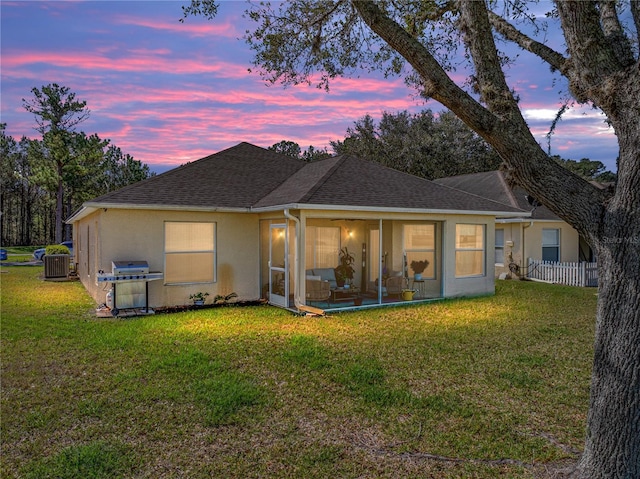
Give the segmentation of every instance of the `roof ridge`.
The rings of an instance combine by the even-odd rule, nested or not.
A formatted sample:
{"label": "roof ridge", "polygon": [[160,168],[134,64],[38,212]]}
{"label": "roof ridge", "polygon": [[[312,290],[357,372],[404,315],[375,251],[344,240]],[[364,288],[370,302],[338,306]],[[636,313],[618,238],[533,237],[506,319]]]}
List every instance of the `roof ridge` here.
{"label": "roof ridge", "polygon": [[[473,193],[457,187],[444,184],[437,181],[428,180],[426,181],[431,181],[439,186],[460,192],[470,196],[483,199],[484,201],[488,201],[495,204],[505,206],[509,206],[524,212],[528,212],[516,204],[514,205],[507,205],[507,204],[479,194]],[[476,173],[472,173],[467,175],[477,174]],[[458,175],[461,176],[467,176],[465,175]]]}
{"label": "roof ridge", "polygon": [[520,208],[519,204],[516,199],[512,189],[507,183],[505,178],[503,172],[499,170],[496,170],[499,180],[503,187],[513,207]]}
{"label": "roof ridge", "polygon": [[[254,207],[258,204],[263,201],[267,198],[272,195],[285,185],[293,177],[298,174],[306,168],[309,163],[304,161],[304,160],[271,150],[267,148],[262,148],[266,151],[268,151],[280,157],[284,160],[290,160],[301,163],[304,163],[302,167],[298,169],[292,174],[281,181],[275,186],[270,190],[255,201],[250,207]],[[249,144],[248,144],[252,146],[256,145]]]}
{"label": "roof ridge", "polygon": [[[218,210],[229,209],[246,211],[285,207],[292,204],[308,205],[313,208],[368,209],[376,208],[410,210],[501,212],[510,215],[529,214],[523,209],[511,206],[501,189],[500,202],[397,170],[375,162],[347,154],[332,156],[320,161],[308,162],[248,143],[244,142],[151,178],[146,182],[140,182],[83,205],[90,207],[85,215],[99,207],[112,205],[121,208],[129,207]],[[495,185],[497,177],[491,176]]]}
{"label": "roof ridge", "polygon": [[[319,161],[326,162],[333,160],[334,163],[330,167],[326,173],[319,180],[315,182],[314,186],[308,189],[305,195],[300,198],[300,202],[304,202],[309,200],[313,195],[316,192],[320,189],[323,184],[327,182],[330,177],[331,177],[338,167],[345,159],[344,155],[338,155]],[[301,169],[303,170],[313,163],[313,161]],[[314,162],[317,164],[319,162]]]}
{"label": "roof ridge", "polygon": [[[438,183],[434,181],[392,168],[374,161],[368,160],[356,156],[345,154],[334,157],[337,161],[322,179],[322,181],[318,181],[313,191],[317,191],[323,184],[329,180],[335,170],[345,164],[350,160],[360,163],[366,164],[371,167],[380,169],[394,175],[399,175],[407,178],[407,181],[417,181],[422,182],[436,188],[443,187],[468,197],[477,198],[487,202],[499,208],[507,206],[527,214],[527,211],[517,206],[512,206],[490,198],[465,191],[461,189]],[[307,196],[305,200],[309,199]]]}

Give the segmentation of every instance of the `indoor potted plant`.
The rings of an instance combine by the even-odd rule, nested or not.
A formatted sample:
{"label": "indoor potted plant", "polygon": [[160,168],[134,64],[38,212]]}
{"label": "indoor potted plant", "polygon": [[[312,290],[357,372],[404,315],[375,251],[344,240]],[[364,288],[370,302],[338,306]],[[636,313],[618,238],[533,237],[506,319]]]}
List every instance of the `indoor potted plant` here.
{"label": "indoor potted plant", "polygon": [[411,267],[414,272],[414,280],[419,281],[423,280],[422,279],[422,274],[429,264],[429,260],[415,260],[411,262]]}
{"label": "indoor potted plant", "polygon": [[189,297],[190,300],[192,300],[194,305],[204,305],[206,297],[209,296],[209,292],[196,292],[198,293],[191,294]]}
{"label": "indoor potted plant", "polygon": [[355,263],[355,256],[351,253],[349,253],[347,247],[345,247],[340,250],[339,257],[339,265],[335,268],[336,282],[339,287],[344,287],[345,285],[350,283],[354,276],[355,270],[352,265]]}

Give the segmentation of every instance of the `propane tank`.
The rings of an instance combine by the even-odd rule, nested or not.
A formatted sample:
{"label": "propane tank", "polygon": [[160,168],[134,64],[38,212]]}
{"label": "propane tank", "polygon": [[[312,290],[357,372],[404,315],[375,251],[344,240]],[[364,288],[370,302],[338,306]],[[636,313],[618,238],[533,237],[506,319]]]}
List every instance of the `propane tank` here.
{"label": "propane tank", "polygon": [[114,305],[113,294],[113,289],[111,289],[107,292],[106,297],[106,305],[109,309],[113,309]]}

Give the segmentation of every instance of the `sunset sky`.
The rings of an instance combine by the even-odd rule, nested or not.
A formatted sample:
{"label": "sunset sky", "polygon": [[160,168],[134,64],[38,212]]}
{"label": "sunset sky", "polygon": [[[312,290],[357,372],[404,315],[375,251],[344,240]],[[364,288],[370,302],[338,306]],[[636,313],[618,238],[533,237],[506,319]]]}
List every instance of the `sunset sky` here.
{"label": "sunset sky", "polygon": [[[361,72],[358,77],[334,80],[329,93],[304,85],[284,89],[280,85],[267,86],[257,73],[249,73],[252,55],[248,47],[241,38],[251,22],[241,16],[247,5],[239,1],[223,1],[214,21],[191,17],[180,24],[182,1],[1,1],[1,121],[7,124],[7,133],[18,140],[23,136],[38,138],[34,117],[24,109],[22,99],[32,99],[31,88],[56,83],[68,87],[82,100],[86,100],[92,115],[78,129],[108,140],[157,172],[197,159],[244,141],[266,147],[282,140],[296,141],[302,147],[328,148],[331,140],[343,139],[347,128],[367,113],[378,120],[384,110],[393,113],[404,110],[415,112],[429,108],[437,113],[444,108],[433,100],[425,104],[400,78],[384,79],[381,75]],[[551,145],[551,153],[576,161],[584,157],[601,161],[613,172],[618,151],[616,138],[596,110],[584,107],[569,111],[559,124]],[[546,147],[545,135],[559,107],[566,84],[550,74],[548,67],[532,56],[523,55],[524,65],[508,71],[510,84],[519,93],[526,118],[535,136]]]}

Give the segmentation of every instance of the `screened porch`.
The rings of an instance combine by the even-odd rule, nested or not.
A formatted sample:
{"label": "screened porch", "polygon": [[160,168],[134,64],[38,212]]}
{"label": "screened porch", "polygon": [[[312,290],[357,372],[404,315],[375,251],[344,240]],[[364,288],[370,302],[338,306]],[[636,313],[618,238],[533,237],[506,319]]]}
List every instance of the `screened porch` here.
{"label": "screened porch", "polygon": [[[291,309],[302,309],[301,305],[327,310],[337,310],[433,300],[445,297],[490,294],[494,289],[493,277],[487,274],[486,244],[493,241],[493,236],[489,237],[486,223],[464,219],[448,220],[376,219],[372,218],[356,219],[289,215],[289,218],[261,220],[261,280],[263,297],[272,304]],[[450,238],[450,242],[445,245],[444,238]]]}

